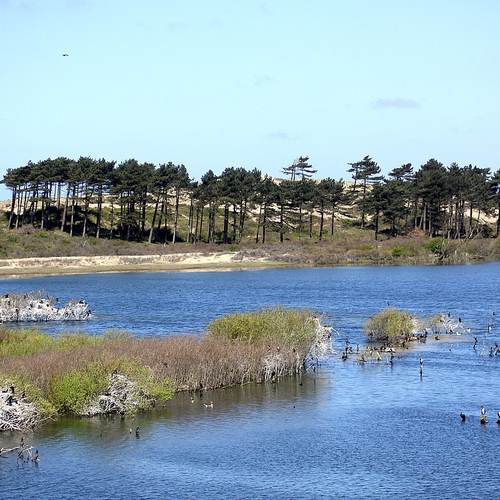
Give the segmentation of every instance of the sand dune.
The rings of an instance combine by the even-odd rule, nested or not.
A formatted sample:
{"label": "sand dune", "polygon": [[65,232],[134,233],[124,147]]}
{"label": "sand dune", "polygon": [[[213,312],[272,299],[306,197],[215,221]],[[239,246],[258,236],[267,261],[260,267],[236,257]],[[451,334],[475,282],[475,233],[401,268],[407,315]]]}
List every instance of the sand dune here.
{"label": "sand dune", "polygon": [[111,272],[168,272],[191,271],[223,271],[274,266],[281,265],[265,258],[247,255],[237,252],[193,252],[189,253],[162,255],[116,256],[62,257],[14,259],[0,260],[0,276],[7,277],[15,277],[45,275]]}

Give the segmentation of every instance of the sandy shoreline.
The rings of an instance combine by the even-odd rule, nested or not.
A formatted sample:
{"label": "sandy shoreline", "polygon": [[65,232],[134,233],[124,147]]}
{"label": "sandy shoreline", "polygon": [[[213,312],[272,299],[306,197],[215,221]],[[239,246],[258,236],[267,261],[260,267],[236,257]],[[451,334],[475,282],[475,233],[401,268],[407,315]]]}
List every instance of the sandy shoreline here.
{"label": "sandy shoreline", "polygon": [[245,255],[239,252],[194,252],[189,253],[162,255],[109,256],[88,256],[12,259],[0,260],[0,278],[20,278],[24,277],[69,274],[109,273],[118,272],[152,272],[227,271],[276,267],[282,267],[286,264],[281,262],[271,261],[264,257],[260,257]]}

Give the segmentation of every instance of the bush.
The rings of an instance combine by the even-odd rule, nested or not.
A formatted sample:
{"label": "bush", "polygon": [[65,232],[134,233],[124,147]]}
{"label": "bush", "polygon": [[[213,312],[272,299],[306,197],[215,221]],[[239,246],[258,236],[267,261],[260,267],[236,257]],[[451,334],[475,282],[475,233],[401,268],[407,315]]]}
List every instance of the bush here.
{"label": "bush", "polygon": [[435,254],[440,254],[442,251],[442,240],[437,238],[433,238],[428,241],[424,244],[424,248],[425,248]]}
{"label": "bush", "polygon": [[108,374],[106,369],[101,362],[96,362],[85,366],[81,369],[75,369],[65,374],[53,373],[48,385],[48,391],[47,396],[52,405],[61,412],[69,412],[78,414],[93,398],[106,391],[108,384]]}
{"label": "bush", "polygon": [[398,245],[392,249],[392,257],[394,258],[398,258],[402,256],[403,254],[403,248],[399,245]]}
{"label": "bush", "polygon": [[370,340],[385,341],[393,343],[399,343],[408,339],[415,334],[419,326],[419,321],[407,311],[401,311],[391,308],[387,308],[371,318],[363,326],[364,332]]}
{"label": "bush", "polygon": [[207,330],[211,335],[234,341],[247,341],[254,344],[273,343],[282,343],[288,346],[295,347],[308,344],[315,339],[317,325],[313,311],[303,310],[287,310],[282,307],[277,307],[259,310],[255,312],[230,314],[214,321],[207,326]]}

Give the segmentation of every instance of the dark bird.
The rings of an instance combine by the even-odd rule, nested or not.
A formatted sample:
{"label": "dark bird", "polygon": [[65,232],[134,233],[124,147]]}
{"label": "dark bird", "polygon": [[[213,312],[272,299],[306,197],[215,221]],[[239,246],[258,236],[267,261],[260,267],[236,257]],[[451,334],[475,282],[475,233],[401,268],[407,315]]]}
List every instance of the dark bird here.
{"label": "dark bird", "polygon": [[460,415],[460,416],[463,422],[464,421],[466,420],[466,416],[465,414],[461,412]]}
{"label": "dark bird", "polygon": [[70,55],[66,53],[65,53],[61,55],[64,57],[68,57]]}

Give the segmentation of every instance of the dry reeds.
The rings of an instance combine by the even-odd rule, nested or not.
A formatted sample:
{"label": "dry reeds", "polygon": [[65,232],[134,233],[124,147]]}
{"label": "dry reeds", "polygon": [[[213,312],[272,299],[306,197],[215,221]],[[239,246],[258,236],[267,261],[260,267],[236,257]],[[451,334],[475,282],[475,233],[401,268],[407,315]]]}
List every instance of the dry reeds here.
{"label": "dry reeds", "polygon": [[[199,391],[232,386],[249,382],[268,382],[296,373],[303,368],[308,357],[325,354],[330,337],[329,328],[321,326],[319,318],[314,318],[309,311],[298,311],[275,308],[242,315],[230,315],[209,325],[207,333],[201,336],[182,336],[163,338],[135,338],[121,332],[112,332],[99,337],[80,334],[54,337],[35,331],[19,331],[0,330],[0,384],[15,387],[17,393],[23,393],[23,401],[33,403],[41,417],[53,416],[58,413],[92,414],[109,411],[123,412],[163,403],[169,399],[175,391]],[[120,394],[121,388],[130,395],[133,391],[137,396],[131,406]]]}

